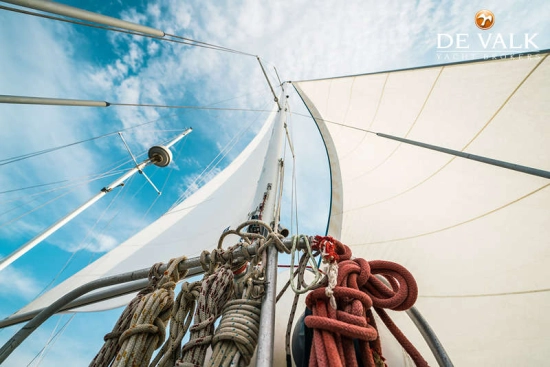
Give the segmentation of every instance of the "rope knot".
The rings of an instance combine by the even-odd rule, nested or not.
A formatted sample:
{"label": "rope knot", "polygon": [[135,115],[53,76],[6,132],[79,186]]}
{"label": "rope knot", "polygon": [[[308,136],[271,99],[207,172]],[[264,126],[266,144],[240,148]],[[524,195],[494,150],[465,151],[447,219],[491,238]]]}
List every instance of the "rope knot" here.
{"label": "rope knot", "polygon": [[322,254],[323,261],[329,263],[334,261],[338,262],[351,259],[351,251],[348,247],[344,245],[339,241],[330,236],[315,236],[314,240],[312,244],[312,249],[320,251]]}

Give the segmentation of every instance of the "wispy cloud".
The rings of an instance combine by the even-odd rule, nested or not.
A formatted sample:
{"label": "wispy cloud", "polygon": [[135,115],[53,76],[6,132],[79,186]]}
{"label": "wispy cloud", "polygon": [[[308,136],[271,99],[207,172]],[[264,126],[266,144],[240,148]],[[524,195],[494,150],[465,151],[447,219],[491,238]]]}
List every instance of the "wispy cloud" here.
{"label": "wispy cloud", "polygon": [[28,300],[37,295],[43,285],[40,280],[33,278],[30,274],[30,272],[26,272],[17,268],[12,267],[7,271],[0,272],[0,295],[4,297],[11,297],[9,298],[17,297]]}

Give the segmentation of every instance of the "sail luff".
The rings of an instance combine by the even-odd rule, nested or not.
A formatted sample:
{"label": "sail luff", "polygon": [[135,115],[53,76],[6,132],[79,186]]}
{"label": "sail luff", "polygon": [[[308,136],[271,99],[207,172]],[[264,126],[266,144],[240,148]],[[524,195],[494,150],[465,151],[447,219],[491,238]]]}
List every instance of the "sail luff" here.
{"label": "sail luff", "polygon": [[336,238],[341,238],[342,223],[340,213],[342,213],[343,199],[344,192],[343,191],[340,166],[337,151],[327,125],[321,114],[309,98],[307,94],[302,91],[299,83],[293,82],[293,86],[311,114],[321,135],[327,155],[329,164],[329,172],[331,185],[330,196],[329,212],[325,234],[331,235]]}

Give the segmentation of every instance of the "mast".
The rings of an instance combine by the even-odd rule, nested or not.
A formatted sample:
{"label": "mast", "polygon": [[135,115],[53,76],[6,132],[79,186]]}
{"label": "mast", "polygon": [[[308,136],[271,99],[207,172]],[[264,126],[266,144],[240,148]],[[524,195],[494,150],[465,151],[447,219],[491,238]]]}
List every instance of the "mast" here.
{"label": "mast", "polygon": [[100,192],[73,211],[52,225],[44,231],[3,259],[0,260],[0,272],[27,252],[54,233],[59,229],[115,188],[124,185],[125,181],[138,172],[143,174],[143,169],[149,165],[154,164],[160,167],[166,167],[170,162],[172,158],[169,148],[178,142],[192,131],[190,127],[178,135],[164,146],[154,146],[149,151],[149,157],[140,163],[136,162],[136,166],[114,181],[100,190]]}
{"label": "mast", "polygon": [[[264,160],[263,169],[257,187],[253,202],[255,206],[252,210],[252,216],[269,223],[278,221],[278,215],[275,211],[277,206],[277,194],[279,190],[280,174],[282,163],[281,159],[285,120],[286,102],[283,89],[281,93],[282,108],[278,110],[274,124],[268,150]],[[260,319],[260,330],[257,353],[257,367],[271,366],[273,359],[274,330],[275,320],[275,307],[278,251],[273,247],[268,247],[266,251],[266,277],[265,298],[262,304]]]}

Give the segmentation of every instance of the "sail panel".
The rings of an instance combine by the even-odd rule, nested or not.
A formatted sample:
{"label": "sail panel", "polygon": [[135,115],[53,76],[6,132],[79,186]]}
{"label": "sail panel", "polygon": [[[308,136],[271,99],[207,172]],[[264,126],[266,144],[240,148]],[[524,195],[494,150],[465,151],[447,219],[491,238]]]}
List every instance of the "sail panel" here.
{"label": "sail panel", "polygon": [[[550,236],[550,183],[547,179],[477,162],[383,138],[372,133],[377,132],[544,170],[550,171],[550,61],[545,52],[535,57],[491,60],[321,80],[294,82],[295,86],[318,124],[325,142],[330,141],[329,160],[340,169],[331,173],[333,186],[336,182],[340,189],[332,198],[329,232],[350,246],[355,256],[395,261],[405,266],[413,273],[419,284],[420,294],[417,305],[441,339],[455,365],[539,365],[550,356],[545,347],[550,341],[547,329],[550,319],[543,310],[550,308],[550,279],[547,275],[550,253],[547,243]],[[425,356],[431,354],[411,323],[403,315],[404,328]]]}
{"label": "sail panel", "polygon": [[[189,257],[198,256],[204,250],[216,247],[221,234],[228,227],[234,228],[248,218],[257,184],[259,180],[272,131],[276,113],[272,112],[258,134],[236,159],[214,178],[152,224],[59,285],[32,302],[17,313],[23,313],[47,306],[68,292],[88,282],[107,276],[118,274],[152,266],[155,262],[165,262],[169,259],[185,255]],[[128,295],[81,308],[80,311],[95,311],[109,309],[124,305],[128,300]]]}

